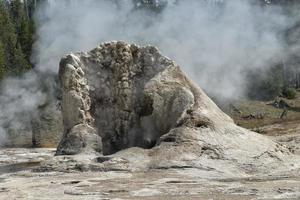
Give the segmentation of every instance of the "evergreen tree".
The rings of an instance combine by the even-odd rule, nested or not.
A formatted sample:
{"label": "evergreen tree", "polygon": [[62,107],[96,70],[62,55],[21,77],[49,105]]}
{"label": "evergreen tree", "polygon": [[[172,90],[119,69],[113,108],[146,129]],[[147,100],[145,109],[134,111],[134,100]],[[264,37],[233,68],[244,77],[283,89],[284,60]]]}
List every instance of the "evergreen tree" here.
{"label": "evergreen tree", "polygon": [[[6,74],[11,75],[18,75],[22,73],[31,68],[30,64],[26,58],[26,57],[22,51],[21,45],[18,41],[18,37],[17,28],[15,27],[19,26],[13,23],[16,21],[21,12],[11,11],[10,12],[6,6],[4,1],[0,1],[0,40],[4,51],[2,60],[4,60],[4,67],[2,67],[2,77]],[[17,7],[21,6],[18,4],[13,5],[9,5],[16,10]],[[11,16],[14,12],[15,16]],[[14,2],[21,2],[19,1],[11,1]]]}
{"label": "evergreen tree", "polygon": [[27,61],[30,62],[30,58],[32,50],[33,41],[34,23],[30,21],[26,20],[22,20],[21,22],[19,35],[19,39],[20,45],[25,56]]}
{"label": "evergreen tree", "polygon": [[24,53],[26,59],[30,64],[30,59],[33,41],[32,32],[33,22],[29,17],[28,1],[24,1],[24,3],[23,3],[19,0],[13,0],[10,5],[12,18],[15,25],[17,36],[17,41],[21,48],[23,53]]}
{"label": "evergreen tree", "polygon": [[16,26],[17,30],[18,33],[21,25],[22,19],[23,21],[25,17],[26,19],[25,9],[24,4],[20,1],[22,0],[12,0],[10,3],[10,9],[11,17],[13,21],[13,22]]}
{"label": "evergreen tree", "polygon": [[276,97],[281,95],[283,90],[284,84],[283,69],[282,65],[275,65],[266,71],[262,70],[262,69],[254,71],[248,72],[248,91],[248,97],[252,99],[266,100],[270,100]]}
{"label": "evergreen tree", "polygon": [[2,79],[5,74],[5,59],[4,48],[2,43],[0,40],[0,79]]}

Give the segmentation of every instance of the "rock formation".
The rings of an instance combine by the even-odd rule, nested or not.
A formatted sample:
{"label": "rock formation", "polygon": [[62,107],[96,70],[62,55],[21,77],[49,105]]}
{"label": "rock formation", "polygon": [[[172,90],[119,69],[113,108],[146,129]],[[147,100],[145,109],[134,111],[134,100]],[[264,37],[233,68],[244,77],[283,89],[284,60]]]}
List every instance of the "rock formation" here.
{"label": "rock formation", "polygon": [[[87,53],[77,53],[68,55],[61,60],[59,74],[62,92],[62,109],[64,124],[64,135],[57,149],[57,155],[88,154],[87,152],[97,152],[104,155],[113,155],[96,158],[102,168],[132,169],[169,168],[194,168],[221,171],[228,169],[231,173],[250,172],[255,172],[258,168],[264,171],[276,166],[281,162],[287,165],[291,154],[288,149],[258,134],[239,127],[211,101],[209,97],[182,72],[179,66],[169,59],[161,55],[155,47],[150,46],[142,47],[122,42],[113,42],[103,44]],[[223,166],[232,166],[227,168]]]}
{"label": "rock formation", "polygon": [[36,117],[32,120],[31,124],[32,134],[32,142],[31,146],[35,147],[44,147],[42,148],[49,147],[56,148],[62,136],[63,129],[62,118],[61,113],[50,105],[45,105],[44,107],[40,107]]}
{"label": "rock formation", "polygon": [[23,147],[30,148],[32,147],[37,148],[56,148],[62,136],[63,128],[62,120],[62,116],[60,112],[54,108],[52,104],[46,104],[39,107],[36,111],[35,116],[30,116],[31,120],[27,125],[25,122],[25,127],[18,127],[7,129],[8,132],[6,140],[2,143],[2,147],[15,148],[19,148]]}

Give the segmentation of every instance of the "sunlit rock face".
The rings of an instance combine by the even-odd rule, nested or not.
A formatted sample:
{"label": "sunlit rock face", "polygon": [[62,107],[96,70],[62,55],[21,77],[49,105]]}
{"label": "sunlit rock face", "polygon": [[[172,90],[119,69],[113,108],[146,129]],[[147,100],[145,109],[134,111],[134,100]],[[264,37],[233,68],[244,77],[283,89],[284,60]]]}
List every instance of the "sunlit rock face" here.
{"label": "sunlit rock face", "polygon": [[182,168],[195,168],[213,170],[230,174],[241,174],[257,172],[266,173],[268,170],[288,166],[281,163],[289,163],[293,160],[293,167],[296,167],[295,160],[287,148],[274,142],[263,136],[237,126],[233,123],[232,119],[222,112],[210,99],[207,95],[188,78],[174,62],[164,56],[154,47],[150,46],[142,47],[122,42],[109,42],[101,45],[87,53],[70,54],[61,60],[59,74],[62,93],[62,111],[64,126],[64,135],[57,149],[57,155],[80,154],[78,159],[88,159],[92,155],[105,155],[114,154],[109,157],[100,157],[86,161],[78,161],[89,169],[89,161],[95,168],[95,159],[100,170],[136,170]]}
{"label": "sunlit rock face", "polygon": [[[195,87],[175,63],[162,55],[156,48],[151,46],[141,47],[120,42],[113,42],[104,44],[87,53],[70,54],[61,60],[59,74],[63,93],[62,101],[65,135],[58,148],[57,154],[75,154],[80,152],[86,147],[108,154],[130,147],[136,146],[146,148],[152,148],[161,136],[169,132],[172,128],[187,124],[198,127],[214,126],[214,122],[208,117],[213,114],[222,121],[231,122],[231,119],[220,111],[199,88]],[[195,111],[201,108],[201,113]]]}

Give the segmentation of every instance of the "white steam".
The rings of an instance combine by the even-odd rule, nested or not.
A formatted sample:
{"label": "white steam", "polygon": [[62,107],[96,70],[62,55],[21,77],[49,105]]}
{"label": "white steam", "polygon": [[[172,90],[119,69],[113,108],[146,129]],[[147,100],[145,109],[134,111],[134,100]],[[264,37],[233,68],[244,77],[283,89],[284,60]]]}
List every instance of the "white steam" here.
{"label": "white steam", "polygon": [[[86,51],[95,47],[102,42],[114,40],[121,40],[142,45],[148,44],[157,46],[164,54],[177,62],[190,77],[211,95],[221,99],[231,99],[243,96],[245,89],[245,73],[249,70],[261,69],[278,62],[286,56],[285,44],[279,36],[293,21],[283,14],[279,7],[271,6],[262,7],[255,4],[250,0],[176,0],[169,0],[167,5],[160,13],[143,9],[137,9],[132,0],[48,0],[39,10],[36,17],[38,31],[32,59],[40,73],[57,74],[59,61],[61,57],[73,51]],[[0,98],[0,140],[9,123],[14,126],[28,125],[28,116],[34,114],[40,104],[43,104],[47,95],[40,90],[40,83],[36,73],[30,73],[18,80],[8,80],[4,82]]]}
{"label": "white steam", "polygon": [[8,78],[1,83],[0,108],[0,146],[6,143],[6,141],[9,137],[10,131],[14,131],[16,130],[26,132],[30,130],[31,120],[36,116],[38,107],[45,104],[47,95],[43,92],[36,73],[30,72],[21,77],[23,79]]}
{"label": "white steam", "polygon": [[118,5],[114,1],[100,0],[89,0],[85,1],[73,0],[71,4],[67,4],[63,1],[52,0],[38,15],[39,27],[39,40],[36,44],[36,61],[41,70],[50,70],[57,73],[58,62],[61,56],[72,51],[79,51],[91,49],[102,42],[113,40],[122,40],[137,43],[142,45],[149,44],[157,46],[164,54],[173,59],[204,89],[211,95],[220,98],[232,99],[244,95],[245,87],[245,72],[250,69],[262,68],[277,62],[284,57],[283,53],[284,45],[278,34],[289,26],[289,22],[279,8],[274,6],[261,7],[246,0],[214,1],[191,0],[187,1],[180,1],[176,4],[171,3],[159,14],[145,10],[135,10],[131,0],[116,1]]}

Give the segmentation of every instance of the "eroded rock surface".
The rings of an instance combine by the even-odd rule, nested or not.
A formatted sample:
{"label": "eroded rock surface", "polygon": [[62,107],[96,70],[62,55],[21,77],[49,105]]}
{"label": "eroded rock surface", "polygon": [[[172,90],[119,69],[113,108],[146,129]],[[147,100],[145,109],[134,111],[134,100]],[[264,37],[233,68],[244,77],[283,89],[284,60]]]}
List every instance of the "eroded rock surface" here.
{"label": "eroded rock surface", "polygon": [[62,102],[65,130],[65,137],[58,149],[58,154],[73,154],[81,151],[83,147],[88,146],[86,139],[92,135],[93,140],[102,139],[103,147],[95,145],[96,150],[103,150],[104,154],[110,154],[129,147],[136,146],[147,148],[153,147],[161,136],[167,133],[173,128],[185,125],[193,127],[214,127],[216,123],[211,120],[210,115],[214,115],[215,120],[231,122],[231,119],[221,112],[207,97],[202,91],[191,83],[175,63],[167,58],[162,56],[154,46],[140,47],[120,42],[115,42],[102,45],[88,53],[71,54],[62,59],[60,66],[60,79],[62,84],[63,98]]}
{"label": "eroded rock surface", "polygon": [[[194,168],[221,173],[233,174],[242,176],[253,173],[268,173],[277,170],[292,170],[299,169],[299,160],[286,147],[258,134],[239,127],[210,100],[205,93],[190,80],[173,61],[161,55],[155,47],[150,46],[142,47],[122,42],[113,42],[103,44],[87,53],[70,54],[61,60],[59,73],[62,90],[62,104],[64,124],[64,135],[57,150],[57,155],[78,154],[80,155],[71,159],[76,167],[80,163],[81,169],[114,170],[135,170],[166,169],[173,168],[177,169]],[[94,152],[94,158],[90,157],[90,161],[79,162],[87,152]],[[61,162],[59,156],[52,161],[51,166],[55,168]],[[114,154],[109,157],[101,155]],[[63,170],[61,166],[56,169]]]}

